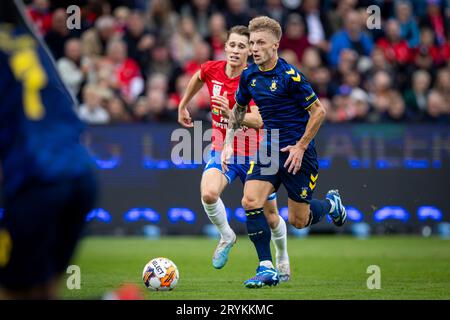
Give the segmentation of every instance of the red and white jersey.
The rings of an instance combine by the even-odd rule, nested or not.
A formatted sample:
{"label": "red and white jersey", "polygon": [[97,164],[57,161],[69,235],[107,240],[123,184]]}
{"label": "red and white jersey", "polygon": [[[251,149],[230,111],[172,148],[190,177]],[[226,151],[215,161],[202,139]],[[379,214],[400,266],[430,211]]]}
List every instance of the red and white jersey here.
{"label": "red and white jersey", "polygon": [[[226,61],[208,61],[201,65],[201,72],[200,77],[206,84],[208,88],[210,96],[223,95],[226,91],[229,102],[229,108],[232,109],[235,104],[235,94],[238,88],[240,79],[240,75],[231,79],[225,74]],[[234,148],[234,154],[240,156],[245,156],[254,155],[257,150],[259,142],[259,137],[258,130],[249,128],[238,130],[235,135]],[[218,151],[222,150],[228,124],[228,120],[221,115],[221,111],[215,107],[210,100],[213,132],[212,137],[212,149]],[[246,112],[250,112],[250,106],[255,105],[252,99]]]}

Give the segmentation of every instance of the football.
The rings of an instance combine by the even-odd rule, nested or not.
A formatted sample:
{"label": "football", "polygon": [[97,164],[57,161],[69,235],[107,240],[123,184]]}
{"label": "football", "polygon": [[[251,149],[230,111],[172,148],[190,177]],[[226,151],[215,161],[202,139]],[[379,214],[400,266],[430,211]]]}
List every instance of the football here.
{"label": "football", "polygon": [[161,257],[150,260],[144,267],[142,275],[143,281],[147,288],[151,290],[160,291],[168,291],[174,289],[178,282],[179,276],[179,272],[177,266],[169,259],[162,257]]}

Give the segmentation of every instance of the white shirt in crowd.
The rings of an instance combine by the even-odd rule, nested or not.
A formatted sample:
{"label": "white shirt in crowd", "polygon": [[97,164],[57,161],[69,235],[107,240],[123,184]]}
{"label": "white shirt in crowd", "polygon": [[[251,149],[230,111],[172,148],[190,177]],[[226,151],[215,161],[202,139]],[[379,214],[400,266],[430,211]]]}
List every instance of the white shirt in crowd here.
{"label": "white shirt in crowd", "polygon": [[80,105],[80,106],[78,110],[78,115],[81,120],[90,124],[105,124],[109,122],[110,121],[110,117],[108,113],[105,109],[100,106],[92,107],[91,108],[84,104]]}

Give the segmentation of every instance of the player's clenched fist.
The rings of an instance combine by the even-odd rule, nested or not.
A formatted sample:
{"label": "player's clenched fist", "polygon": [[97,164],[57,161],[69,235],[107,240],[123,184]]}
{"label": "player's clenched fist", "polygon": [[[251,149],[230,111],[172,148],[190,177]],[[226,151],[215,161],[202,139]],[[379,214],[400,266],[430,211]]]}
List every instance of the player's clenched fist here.
{"label": "player's clenched fist", "polygon": [[225,91],[223,95],[224,96],[219,95],[213,96],[211,98],[211,102],[215,105],[213,106],[220,110],[223,117],[227,119],[230,118],[231,111],[229,107],[229,101],[227,97],[227,92]]}
{"label": "player's clenched fist", "polygon": [[288,166],[288,172],[294,174],[294,175],[300,170],[305,149],[297,145],[292,146],[292,145],[286,147],[281,149],[281,152],[289,152],[289,154],[288,158],[285,163],[284,166],[286,169]]}
{"label": "player's clenched fist", "polygon": [[191,117],[189,111],[185,108],[179,107],[178,112],[178,122],[183,126],[187,128],[193,127],[193,125]]}

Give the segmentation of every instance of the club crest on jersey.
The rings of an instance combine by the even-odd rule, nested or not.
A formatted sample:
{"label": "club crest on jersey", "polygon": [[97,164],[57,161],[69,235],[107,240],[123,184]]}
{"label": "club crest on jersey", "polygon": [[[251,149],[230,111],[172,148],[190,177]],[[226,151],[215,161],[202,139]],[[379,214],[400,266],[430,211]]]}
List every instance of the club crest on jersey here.
{"label": "club crest on jersey", "polygon": [[219,114],[220,116],[220,110],[214,107],[212,110],[212,113],[218,116]]}
{"label": "club crest on jersey", "polygon": [[253,87],[257,86],[256,85],[256,79],[252,79],[252,82],[249,84]]}
{"label": "club crest on jersey", "polygon": [[303,200],[304,199],[307,197],[308,188],[306,187],[302,187],[302,192],[301,190],[300,196]]}
{"label": "club crest on jersey", "polygon": [[274,92],[275,91],[277,90],[277,85],[276,81],[277,82],[276,80],[272,80],[272,83],[270,87],[270,91]]}

